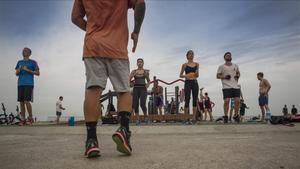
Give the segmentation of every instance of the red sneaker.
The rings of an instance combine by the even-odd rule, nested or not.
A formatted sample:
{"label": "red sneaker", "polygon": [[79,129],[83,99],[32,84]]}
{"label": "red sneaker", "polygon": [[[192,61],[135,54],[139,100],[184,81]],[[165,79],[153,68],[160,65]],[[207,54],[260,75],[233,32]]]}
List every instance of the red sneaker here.
{"label": "red sneaker", "polygon": [[117,149],[118,151],[127,155],[131,155],[132,151],[132,149],[130,143],[130,132],[127,132],[125,128],[121,127],[113,134],[112,138],[115,143],[116,143],[117,147]]}
{"label": "red sneaker", "polygon": [[92,158],[101,156],[100,155],[100,150],[98,146],[98,141],[95,139],[88,139],[86,142],[86,147],[85,156],[87,156],[87,158]]}

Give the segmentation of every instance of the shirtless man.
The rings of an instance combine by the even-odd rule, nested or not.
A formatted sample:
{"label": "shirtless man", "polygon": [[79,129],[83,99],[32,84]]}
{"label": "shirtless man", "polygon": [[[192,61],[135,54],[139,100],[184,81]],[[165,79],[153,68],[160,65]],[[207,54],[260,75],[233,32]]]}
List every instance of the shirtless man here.
{"label": "shirtless man", "polygon": [[268,94],[271,88],[271,86],[267,79],[263,78],[264,75],[263,72],[259,72],[258,74],[257,72],[257,79],[260,81],[259,86],[259,105],[261,109],[262,115],[261,121],[264,121],[265,119],[265,113],[271,113],[269,108],[268,105]]}

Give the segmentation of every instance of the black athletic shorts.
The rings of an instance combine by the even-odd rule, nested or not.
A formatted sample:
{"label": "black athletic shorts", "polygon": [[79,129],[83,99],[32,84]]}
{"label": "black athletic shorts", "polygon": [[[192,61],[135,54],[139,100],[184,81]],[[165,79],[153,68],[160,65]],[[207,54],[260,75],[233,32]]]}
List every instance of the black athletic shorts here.
{"label": "black athletic shorts", "polygon": [[29,101],[33,102],[33,86],[18,86],[18,101],[20,102]]}
{"label": "black athletic shorts", "polygon": [[61,116],[62,114],[62,112],[60,112],[56,111],[56,116]]}
{"label": "black athletic shorts", "polygon": [[240,89],[237,89],[232,88],[228,89],[223,89],[223,96],[224,100],[226,98],[231,98],[240,97],[241,94]]}

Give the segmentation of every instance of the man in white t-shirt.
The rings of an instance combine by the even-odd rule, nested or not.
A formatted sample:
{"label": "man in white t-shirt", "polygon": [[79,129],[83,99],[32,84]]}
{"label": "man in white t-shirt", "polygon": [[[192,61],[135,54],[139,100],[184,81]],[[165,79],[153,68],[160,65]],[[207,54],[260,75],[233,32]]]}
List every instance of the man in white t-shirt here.
{"label": "man in white t-shirt", "polygon": [[238,123],[240,118],[239,115],[240,97],[241,95],[240,88],[238,85],[238,80],[240,76],[239,66],[231,62],[232,58],[230,52],[225,52],[224,57],[225,63],[219,66],[217,73],[217,79],[221,79],[223,88],[224,109],[224,123],[228,123],[228,116],[229,104],[230,98],[234,98],[234,110],[235,114],[233,118],[234,118]]}
{"label": "man in white t-shirt", "polygon": [[56,103],[56,115],[57,117],[56,122],[58,125],[59,121],[59,120],[62,114],[62,110],[65,110],[64,106],[63,108],[62,105],[63,98],[64,97],[60,96],[58,101]]}

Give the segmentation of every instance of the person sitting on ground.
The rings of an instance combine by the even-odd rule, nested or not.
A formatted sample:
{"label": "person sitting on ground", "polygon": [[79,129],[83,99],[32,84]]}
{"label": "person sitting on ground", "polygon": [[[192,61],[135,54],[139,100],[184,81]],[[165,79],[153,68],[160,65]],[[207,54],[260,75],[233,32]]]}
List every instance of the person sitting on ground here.
{"label": "person sitting on ground", "polygon": [[296,115],[298,112],[296,107],[294,106],[296,105],[292,105],[291,113],[292,115]]}
{"label": "person sitting on ground", "polygon": [[283,115],[286,117],[288,114],[288,110],[287,105],[284,105],[283,109],[282,110]]}

